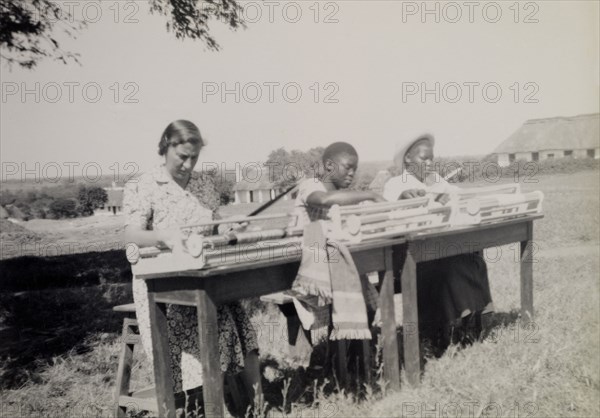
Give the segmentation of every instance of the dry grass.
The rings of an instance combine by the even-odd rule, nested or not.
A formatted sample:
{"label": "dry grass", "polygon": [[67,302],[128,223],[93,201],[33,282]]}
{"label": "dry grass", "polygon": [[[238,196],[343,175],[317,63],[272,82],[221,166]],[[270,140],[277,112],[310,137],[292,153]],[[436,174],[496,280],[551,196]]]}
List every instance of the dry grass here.
{"label": "dry grass", "polygon": [[[549,416],[594,417],[599,415],[600,373],[599,353],[600,293],[598,277],[599,265],[599,219],[598,172],[573,174],[541,177],[538,184],[524,186],[530,189],[542,189],[546,195],[545,208],[546,217],[535,225],[536,257],[534,268],[536,317],[533,325],[523,329],[517,319],[519,300],[518,264],[515,259],[516,247],[505,247],[487,253],[492,290],[497,313],[493,317],[494,328],[484,341],[462,350],[452,347],[439,359],[427,359],[420,388],[410,388],[404,381],[400,393],[386,393],[384,385],[376,383],[371,387],[353,385],[349,391],[336,390],[335,377],[325,369],[299,367],[307,358],[287,358],[281,315],[270,306],[255,315],[254,321],[260,328],[260,343],[265,377],[265,398],[271,407],[270,416],[284,416],[283,410],[288,410],[287,416],[453,416],[469,416],[542,417]],[[13,359],[3,359],[1,372],[4,377],[15,372],[6,368],[19,367],[26,371],[19,380],[3,384],[0,400],[3,416],[112,416],[111,401],[119,344],[116,325],[112,330],[96,329],[80,335],[77,343],[70,341],[71,348],[61,347],[50,360],[43,358],[26,366]],[[107,318],[108,303],[119,299],[105,290],[95,297],[108,301],[76,312],[85,312],[86,317]],[[145,387],[151,380],[144,355],[139,353],[135,363],[134,382],[137,387]],[[37,299],[29,298],[20,301],[35,307]],[[246,208],[234,207],[226,210],[241,211]]]}

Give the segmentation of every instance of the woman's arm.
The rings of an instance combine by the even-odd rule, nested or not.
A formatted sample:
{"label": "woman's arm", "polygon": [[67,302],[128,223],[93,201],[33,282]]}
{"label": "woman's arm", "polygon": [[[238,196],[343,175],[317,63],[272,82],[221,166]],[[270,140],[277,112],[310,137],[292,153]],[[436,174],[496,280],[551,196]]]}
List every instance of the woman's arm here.
{"label": "woman's arm", "polygon": [[163,230],[144,230],[138,227],[129,224],[125,229],[124,236],[123,236],[126,243],[134,243],[141,247],[156,246],[156,245],[163,246],[172,246],[174,242],[181,239],[181,235],[179,231]]}
{"label": "woman's arm", "polygon": [[328,192],[316,191],[311,193],[307,199],[307,203],[312,206],[329,207],[335,204],[342,205],[351,205],[370,200],[377,202],[382,202],[386,201],[382,196],[372,191],[337,190]]}
{"label": "woman's arm", "polygon": [[[136,181],[129,181],[125,186],[123,201],[123,211],[125,215],[125,225],[123,237],[125,243],[134,243],[141,247],[156,246],[171,246],[180,239],[181,233],[179,229],[175,230],[153,230],[149,229],[149,221],[152,217],[152,195],[147,183],[141,178]],[[168,245],[169,241],[172,245]]]}

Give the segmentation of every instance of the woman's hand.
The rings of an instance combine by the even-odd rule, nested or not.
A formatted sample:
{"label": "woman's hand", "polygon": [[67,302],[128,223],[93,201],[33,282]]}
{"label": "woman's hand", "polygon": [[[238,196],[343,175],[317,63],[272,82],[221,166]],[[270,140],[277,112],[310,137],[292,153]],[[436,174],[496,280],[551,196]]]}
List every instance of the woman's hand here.
{"label": "woman's hand", "polygon": [[450,200],[451,198],[449,194],[447,193],[442,193],[436,197],[435,201],[441,203],[442,205],[446,205]]}
{"label": "woman's hand", "polygon": [[422,197],[426,195],[426,191],[423,189],[408,189],[410,190],[406,190],[401,194],[399,199],[410,199],[415,198]]}
{"label": "woman's hand", "polygon": [[248,222],[242,222],[240,223],[228,223],[220,224],[218,227],[218,232],[220,235],[229,233],[234,232],[245,232],[249,224]]}
{"label": "woman's hand", "polygon": [[172,250],[177,246],[184,246],[186,238],[179,228],[175,228],[173,229],[157,231],[157,242],[158,246],[164,246]]}
{"label": "woman's hand", "polygon": [[388,201],[381,195],[375,192],[371,191],[371,197],[367,200],[364,202],[373,202],[377,203],[386,202]]}

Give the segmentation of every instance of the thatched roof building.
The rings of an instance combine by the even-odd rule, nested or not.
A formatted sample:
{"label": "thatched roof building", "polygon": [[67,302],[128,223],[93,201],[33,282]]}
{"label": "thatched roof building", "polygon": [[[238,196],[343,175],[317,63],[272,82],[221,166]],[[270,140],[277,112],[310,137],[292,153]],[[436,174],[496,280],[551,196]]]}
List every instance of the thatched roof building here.
{"label": "thatched roof building", "polygon": [[588,114],[571,117],[557,117],[528,120],[514,133],[497,147],[494,151],[500,165],[508,165],[512,162],[518,160],[536,161],[551,158],[571,157],[576,158],[600,158],[600,114]]}

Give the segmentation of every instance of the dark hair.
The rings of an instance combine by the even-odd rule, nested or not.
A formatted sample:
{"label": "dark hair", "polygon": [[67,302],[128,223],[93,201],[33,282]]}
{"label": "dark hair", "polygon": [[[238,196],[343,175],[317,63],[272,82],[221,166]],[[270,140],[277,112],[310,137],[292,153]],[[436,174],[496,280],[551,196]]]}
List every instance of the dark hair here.
{"label": "dark hair", "polygon": [[199,144],[201,147],[205,145],[204,141],[197,126],[193,123],[187,120],[178,120],[169,124],[162,135],[158,145],[158,154],[162,156],[165,155],[169,146],[176,146],[180,144],[186,143]]}
{"label": "dark hair", "polygon": [[344,142],[336,142],[329,145],[324,151],[322,158],[323,163],[341,154],[349,154],[347,155],[358,157],[357,151],[355,149],[351,144]]}

